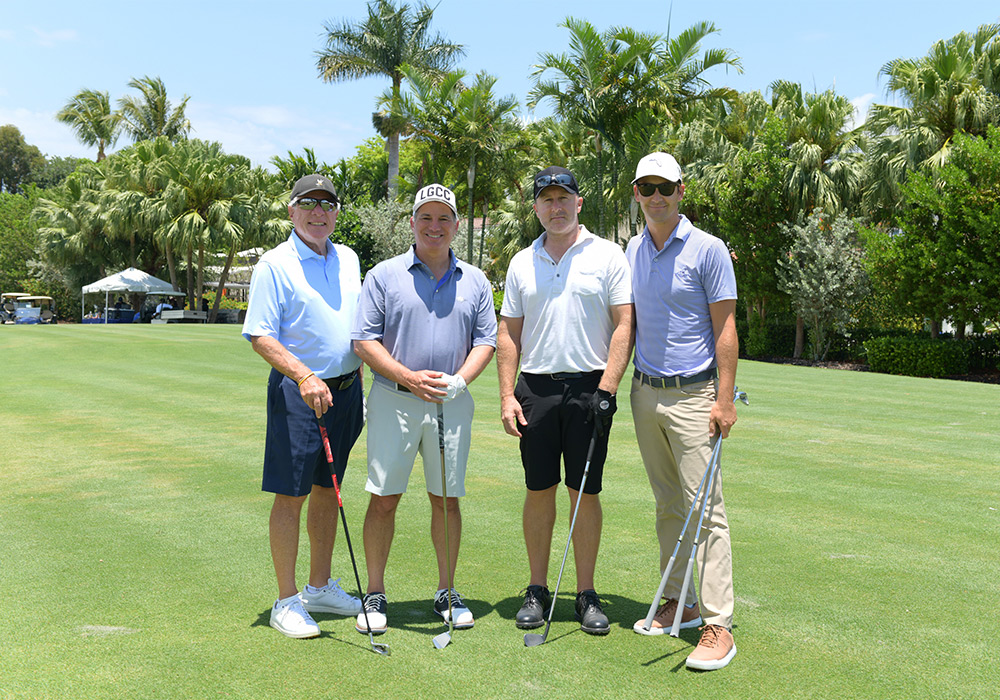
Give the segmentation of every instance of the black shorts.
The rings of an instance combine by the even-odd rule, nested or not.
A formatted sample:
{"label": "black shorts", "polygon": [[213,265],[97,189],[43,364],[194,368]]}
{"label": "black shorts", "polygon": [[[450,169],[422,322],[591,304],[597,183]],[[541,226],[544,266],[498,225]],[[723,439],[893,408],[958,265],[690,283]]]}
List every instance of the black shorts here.
{"label": "black shorts", "polygon": [[[263,491],[296,497],[308,495],[314,485],[332,488],[333,484],[314,410],[303,401],[297,383],[273,368],[268,380],[267,403],[267,425],[262,486]],[[357,378],[349,387],[340,391],[332,390],[333,406],[324,414],[323,418],[330,442],[338,482],[342,484],[349,454],[363,427],[361,380]]]}
{"label": "black shorts", "polygon": [[[528,490],[537,491],[550,488],[560,483],[561,461],[565,462],[565,485],[578,491],[591,439],[594,435],[594,424],[589,415],[589,404],[603,373],[597,370],[575,378],[558,379],[551,375],[521,373],[515,387],[514,395],[521,407],[528,425],[520,428],[521,433],[520,448],[525,475],[525,483]],[[609,430],[597,437],[584,490],[587,494],[598,494],[602,489],[602,475],[607,452]]]}

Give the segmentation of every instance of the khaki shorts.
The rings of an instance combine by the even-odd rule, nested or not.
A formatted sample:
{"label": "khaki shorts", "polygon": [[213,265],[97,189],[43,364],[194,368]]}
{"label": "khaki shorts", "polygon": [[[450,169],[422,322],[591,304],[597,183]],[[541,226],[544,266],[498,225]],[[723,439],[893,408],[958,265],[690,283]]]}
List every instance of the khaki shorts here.
{"label": "khaki shorts", "polygon": [[[442,497],[440,453],[437,420],[437,404],[423,401],[410,393],[401,391],[374,380],[368,399],[367,430],[368,475],[366,490],[377,495],[392,495],[405,493],[417,453],[421,455],[427,492]],[[447,496],[460,497],[465,495],[465,475],[471,440],[471,427],[475,403],[467,391],[443,405],[445,432],[445,465],[447,477]]]}

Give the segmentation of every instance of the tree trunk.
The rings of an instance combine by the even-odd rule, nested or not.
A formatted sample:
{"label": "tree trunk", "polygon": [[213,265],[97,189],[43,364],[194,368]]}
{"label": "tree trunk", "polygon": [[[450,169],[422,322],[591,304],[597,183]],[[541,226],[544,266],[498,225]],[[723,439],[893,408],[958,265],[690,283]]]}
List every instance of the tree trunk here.
{"label": "tree trunk", "polygon": [[228,253],[224,267],[220,275],[213,305],[209,313],[207,323],[215,323],[217,318],[218,312],[230,269],[236,253],[236,247],[232,247]]}
{"label": "tree trunk", "polygon": [[399,132],[394,132],[388,136],[387,140],[388,162],[388,194],[387,198],[390,202],[395,201],[398,195],[399,163]]}
{"label": "tree trunk", "polygon": [[937,339],[940,333],[941,327],[940,321],[934,320],[930,320],[930,333],[932,339]]}
{"label": "tree trunk", "polygon": [[168,240],[165,249],[170,280],[169,280],[174,290],[179,292],[179,287],[177,281],[176,267],[171,244]]}
{"label": "tree trunk", "polygon": [[804,320],[801,315],[797,315],[796,318],[795,345],[794,344],[793,358],[797,359],[801,358],[804,345]]}
{"label": "tree trunk", "polygon": [[480,235],[480,240],[478,260],[478,267],[482,270],[483,262],[484,241],[486,233],[486,228],[489,205],[488,198],[483,201],[483,214]]}
{"label": "tree trunk", "polygon": [[468,174],[468,183],[469,187],[468,204],[467,260],[471,261],[473,257],[474,251],[473,235],[474,231],[474,193],[476,177],[476,155],[474,148],[470,160]]}
{"label": "tree trunk", "polygon": [[595,139],[597,159],[597,190],[594,194],[598,200],[598,227],[597,236],[606,237],[605,224],[605,201],[602,193],[603,189],[604,165],[602,141],[599,133],[595,133]]}
{"label": "tree trunk", "polygon": [[[189,307],[192,310],[199,310],[202,296],[204,277],[203,268],[204,270],[204,245],[200,243],[198,250],[198,259],[197,282],[194,293],[192,302]],[[190,291],[188,296],[191,296]]]}
{"label": "tree trunk", "polygon": [[194,282],[193,259],[193,246],[189,244],[187,248],[186,255],[187,269],[186,273],[187,283],[187,293],[189,300],[193,292]]}
{"label": "tree trunk", "polygon": [[964,340],[966,335],[966,325],[964,321],[955,321],[955,338],[958,340]]}

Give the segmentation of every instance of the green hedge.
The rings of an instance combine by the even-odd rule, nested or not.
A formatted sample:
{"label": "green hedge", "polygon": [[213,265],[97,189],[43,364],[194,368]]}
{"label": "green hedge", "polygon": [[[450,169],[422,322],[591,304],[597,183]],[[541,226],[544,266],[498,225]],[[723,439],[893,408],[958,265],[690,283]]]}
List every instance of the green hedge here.
{"label": "green hedge", "polygon": [[1000,332],[990,334],[978,334],[966,336],[965,343],[968,350],[970,371],[993,370],[1000,368]]}
{"label": "green hedge", "polygon": [[969,370],[969,351],[966,344],[952,340],[934,340],[916,337],[882,337],[868,340],[864,344],[871,370],[876,372],[919,377],[940,377],[967,374]]}

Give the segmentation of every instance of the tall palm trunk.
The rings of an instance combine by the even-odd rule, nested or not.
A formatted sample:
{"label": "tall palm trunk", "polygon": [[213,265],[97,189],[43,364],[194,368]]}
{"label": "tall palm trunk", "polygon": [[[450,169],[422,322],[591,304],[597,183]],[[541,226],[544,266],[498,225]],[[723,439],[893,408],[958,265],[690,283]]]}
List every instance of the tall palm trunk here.
{"label": "tall palm trunk", "polygon": [[187,271],[186,270],[188,304],[193,304],[194,273],[193,268],[193,246],[188,244],[186,253]]}
{"label": "tall palm trunk", "polygon": [[470,160],[468,175],[468,183],[469,187],[468,206],[467,245],[467,259],[471,261],[474,251],[473,235],[474,231],[474,192],[476,177],[476,154],[474,148]]}
{"label": "tall palm trunk", "polygon": [[236,253],[236,247],[232,247],[228,252],[226,261],[220,275],[216,292],[215,299],[209,314],[208,323],[215,323],[217,318],[218,312],[230,269]]}
{"label": "tall palm trunk", "polygon": [[480,232],[480,241],[478,259],[478,267],[482,270],[483,262],[483,258],[484,242],[486,234],[486,228],[489,205],[488,196],[483,203],[483,214]]}
{"label": "tall palm trunk", "polygon": [[198,253],[198,259],[197,282],[195,290],[194,300],[189,308],[192,310],[199,310],[202,296],[204,277],[204,255],[205,247],[203,242],[199,244]]}
{"label": "tall palm trunk", "polygon": [[170,282],[175,291],[179,290],[177,279],[176,265],[172,250],[172,245],[168,239],[165,246],[165,251],[168,267]]}
{"label": "tall palm trunk", "polygon": [[597,192],[593,194],[597,197],[598,211],[598,228],[597,235],[604,237],[606,232],[605,219],[605,203],[603,195],[604,162],[603,155],[603,146],[600,133],[595,133],[595,139],[597,159]]}
{"label": "tall palm trunk", "polygon": [[388,194],[387,198],[390,202],[395,201],[398,195],[399,165],[399,143],[400,133],[394,132],[387,137],[388,165]]}

